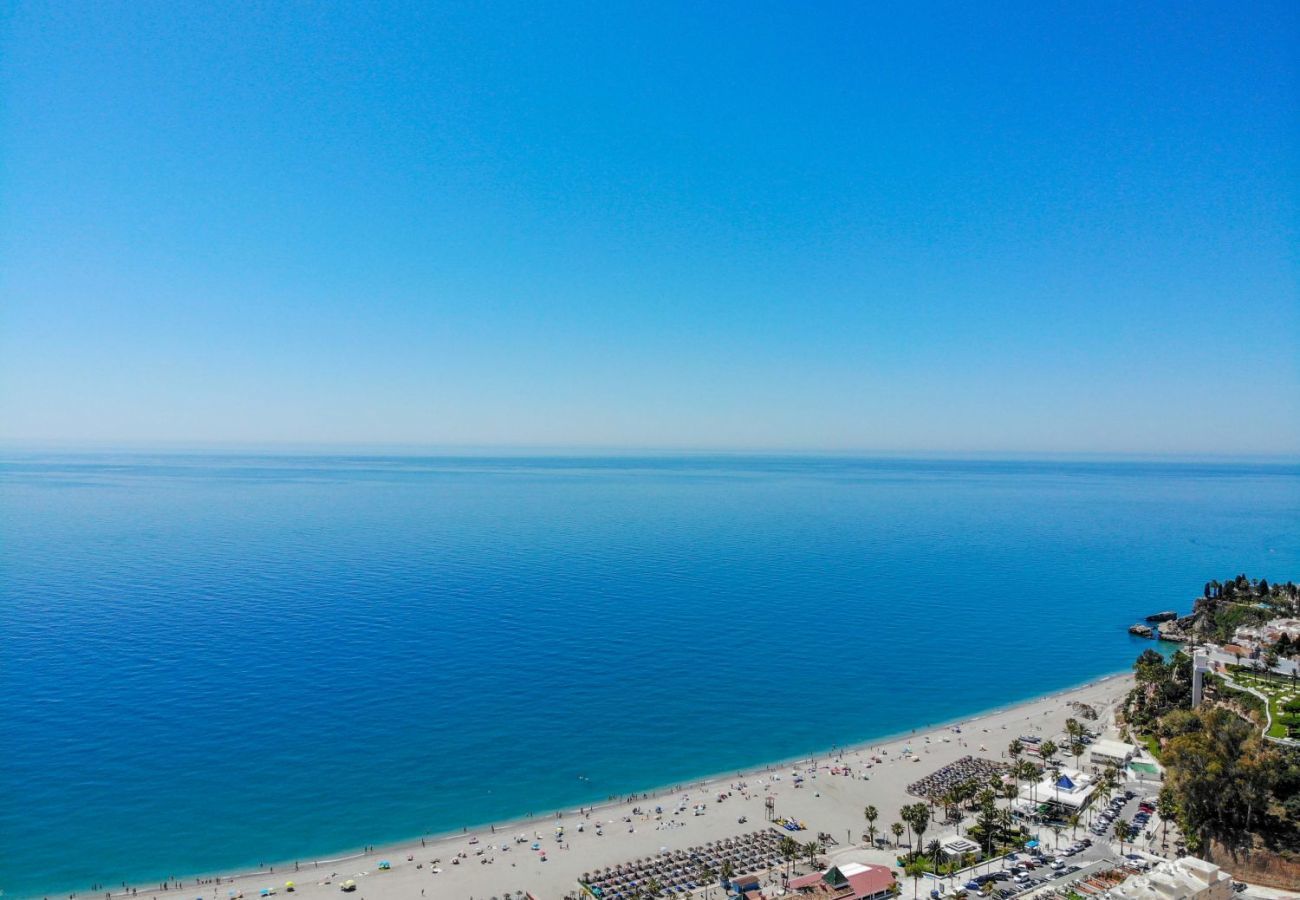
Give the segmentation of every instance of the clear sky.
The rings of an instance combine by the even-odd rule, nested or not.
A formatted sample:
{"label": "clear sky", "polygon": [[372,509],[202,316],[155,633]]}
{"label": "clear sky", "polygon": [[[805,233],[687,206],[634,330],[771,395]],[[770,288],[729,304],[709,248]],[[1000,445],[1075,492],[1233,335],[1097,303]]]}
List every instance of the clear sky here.
{"label": "clear sky", "polygon": [[562,3],[0,2],[0,439],[57,442],[259,442],[862,450],[1300,453],[1300,3]]}

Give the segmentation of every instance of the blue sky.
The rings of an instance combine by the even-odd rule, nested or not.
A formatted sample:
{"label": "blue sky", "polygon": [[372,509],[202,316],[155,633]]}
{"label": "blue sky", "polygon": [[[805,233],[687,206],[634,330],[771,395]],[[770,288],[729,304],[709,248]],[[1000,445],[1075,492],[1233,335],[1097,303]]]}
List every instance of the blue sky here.
{"label": "blue sky", "polygon": [[577,4],[9,3],[0,12],[0,438],[44,442],[310,443],[854,450],[1300,453],[1300,144],[1300,7],[1290,3],[1152,4]]}

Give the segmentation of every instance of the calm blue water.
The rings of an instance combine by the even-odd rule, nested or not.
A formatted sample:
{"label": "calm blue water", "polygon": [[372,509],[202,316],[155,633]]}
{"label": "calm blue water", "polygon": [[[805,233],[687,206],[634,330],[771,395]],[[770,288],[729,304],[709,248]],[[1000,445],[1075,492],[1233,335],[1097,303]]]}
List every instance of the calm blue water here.
{"label": "calm blue water", "polygon": [[992,462],[745,458],[473,459],[7,455],[0,463],[0,614],[4,765],[0,766],[0,885],[11,897],[317,856],[533,811],[541,812],[966,715],[1126,668],[1142,647],[1123,628],[1145,613],[1188,605],[1205,580],[1245,571],[1275,579],[1300,578],[1300,465]]}

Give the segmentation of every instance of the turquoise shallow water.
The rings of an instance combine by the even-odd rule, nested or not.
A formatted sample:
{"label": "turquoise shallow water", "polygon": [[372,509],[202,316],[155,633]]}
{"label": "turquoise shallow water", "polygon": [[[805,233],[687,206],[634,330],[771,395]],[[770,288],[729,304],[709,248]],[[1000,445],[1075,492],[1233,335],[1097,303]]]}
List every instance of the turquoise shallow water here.
{"label": "turquoise shallow water", "polygon": [[315,856],[578,803],[896,732],[1008,703],[1126,668],[1144,645],[1124,634],[1125,625],[1160,608],[1186,608],[1205,580],[1243,571],[1282,580],[1300,576],[1300,466],[1293,464],[935,461],[723,457],[482,459],[7,454],[0,463],[0,672],[4,685],[0,889],[22,896]]}

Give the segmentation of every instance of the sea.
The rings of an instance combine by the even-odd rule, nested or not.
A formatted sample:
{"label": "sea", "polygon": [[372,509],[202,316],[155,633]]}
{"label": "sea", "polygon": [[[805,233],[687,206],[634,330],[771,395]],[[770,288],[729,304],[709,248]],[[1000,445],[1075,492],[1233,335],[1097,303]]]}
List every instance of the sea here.
{"label": "sea", "polygon": [[1148,643],[1125,633],[1128,625],[1166,608],[1187,612],[1207,580],[1244,573],[1276,580],[1300,579],[1300,463],[1290,461],[786,457],[768,455],[446,456],[190,453],[58,453],[23,450],[0,453],[0,841],[0,888],[8,898],[47,895],[311,859],[533,813],[541,814],[966,717],[1128,669]]}

